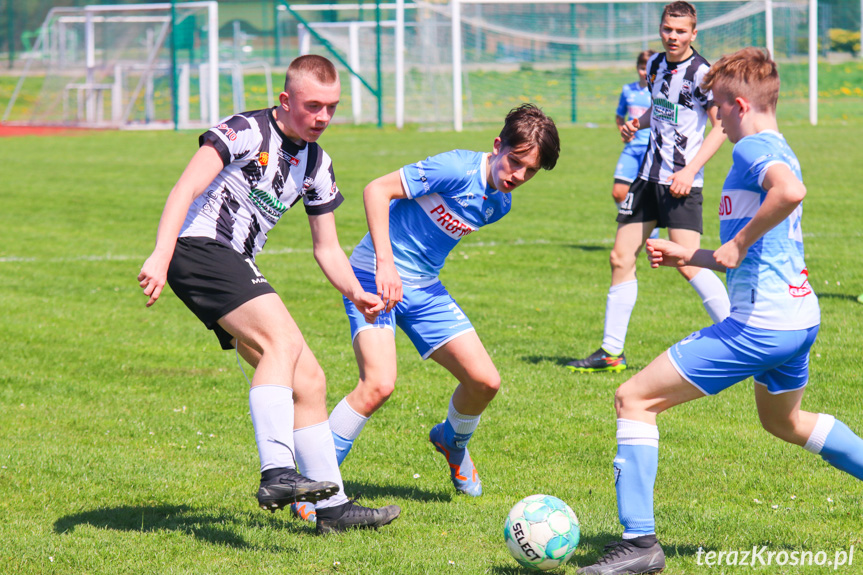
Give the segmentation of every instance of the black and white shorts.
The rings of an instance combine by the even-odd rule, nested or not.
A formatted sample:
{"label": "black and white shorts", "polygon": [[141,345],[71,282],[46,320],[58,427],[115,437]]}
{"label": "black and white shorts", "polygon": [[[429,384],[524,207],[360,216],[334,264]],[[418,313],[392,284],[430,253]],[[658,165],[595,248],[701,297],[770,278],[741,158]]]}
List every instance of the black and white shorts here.
{"label": "black and white shorts", "polygon": [[167,279],[172,290],[203,323],[209,329],[215,331],[223,350],[234,349],[230,341],[234,338],[218,324],[218,320],[241,305],[261,295],[276,292],[258,269],[253,259],[237,252],[232,248],[209,238],[197,237],[179,237],[168,271]]}
{"label": "black and white shorts", "polygon": [[664,228],[683,229],[697,231],[700,235],[703,231],[702,206],[703,202],[702,187],[692,187],[689,195],[678,198],[672,196],[669,190],[670,186],[648,181],[638,178],[632,184],[626,198],[620,205],[616,222],[623,224],[656,221],[657,227]]}

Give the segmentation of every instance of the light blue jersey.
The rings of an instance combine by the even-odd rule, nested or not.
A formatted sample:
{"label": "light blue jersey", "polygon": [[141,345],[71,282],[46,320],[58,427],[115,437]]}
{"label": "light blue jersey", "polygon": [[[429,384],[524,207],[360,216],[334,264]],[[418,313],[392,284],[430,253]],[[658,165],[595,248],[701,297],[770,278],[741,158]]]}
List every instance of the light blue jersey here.
{"label": "light blue jersey", "polygon": [[[638,81],[623,86],[616,112],[616,115],[624,118],[628,120],[635,118],[640,118],[652,105],[650,89],[646,86],[641,88]],[[646,146],[649,141],[650,130],[645,129],[637,131],[635,137],[627,146]]]}
{"label": "light blue jersey", "polygon": [[[772,330],[803,330],[817,325],[821,322],[817,298],[810,286],[804,256],[801,222],[802,204],[785,220],[769,231],[752,246],[738,268],[727,270],[727,281],[731,306],[731,317],[745,325]],[[769,167],[778,163],[785,163],[802,182],[799,162],[782,135],[774,131],[764,131],[740,140],[733,148],[733,164],[723,186],[719,209],[721,240],[723,244],[731,240],[754,216],[767,196],[762,184]]]}
{"label": "light blue jersey", "polygon": [[[453,150],[404,167],[399,171],[408,199],[393,200],[390,205],[389,230],[395,265],[404,284],[413,287],[424,287],[436,282],[447,256],[461,238],[483,226],[497,221],[511,210],[511,194],[497,191],[490,187],[486,180],[488,154],[462,150]],[[375,274],[376,263],[373,243],[370,234],[366,234],[354,251],[350,259],[352,266]]]}

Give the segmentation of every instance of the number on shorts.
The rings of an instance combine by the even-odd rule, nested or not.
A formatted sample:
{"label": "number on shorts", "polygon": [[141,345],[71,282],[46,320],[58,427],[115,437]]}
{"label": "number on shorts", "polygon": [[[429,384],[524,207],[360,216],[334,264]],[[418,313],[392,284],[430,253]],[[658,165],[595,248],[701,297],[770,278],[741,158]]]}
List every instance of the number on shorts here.
{"label": "number on shorts", "polygon": [[455,302],[449,304],[448,308],[452,310],[456,317],[456,319],[460,321],[465,319],[465,315],[464,314],[457,305]]}

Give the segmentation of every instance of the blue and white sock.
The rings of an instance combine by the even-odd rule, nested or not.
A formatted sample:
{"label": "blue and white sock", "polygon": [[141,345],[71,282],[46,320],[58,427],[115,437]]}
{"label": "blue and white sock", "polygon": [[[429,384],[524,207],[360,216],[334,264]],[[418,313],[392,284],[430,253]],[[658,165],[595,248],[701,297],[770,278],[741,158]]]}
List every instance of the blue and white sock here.
{"label": "blue and white sock", "polygon": [[856,435],[842,422],[827,414],[818,414],[816,425],[804,448],[813,453],[818,454],[831,465],[863,481],[863,439]]}
{"label": "blue and white sock", "polygon": [[713,271],[706,269],[702,269],[689,283],[695,290],[701,299],[705,309],[714,323],[719,323],[728,317],[730,313],[730,302],[726,288],[723,282]]}
{"label": "blue and white sock", "polygon": [[444,425],[444,442],[448,447],[458,449],[464,449],[478,426],[481,415],[465,415],[458,412],[454,406],[452,398],[449,405],[447,418]]}
{"label": "blue and white sock", "polygon": [[261,472],[276,468],[294,468],[294,410],[292,388],[274,385],[261,385],[252,387],[249,392],[249,405],[261,466]]}
{"label": "blue and white sock", "polygon": [[362,415],[355,411],[349,404],[346,398],[343,398],[332,411],[329,418],[329,425],[332,430],[332,434],[335,446],[338,463],[340,466],[349,453],[355,440],[361,432],[369,418]]}
{"label": "blue and white sock", "polygon": [[624,528],[623,539],[630,539],[655,533],[655,525],[653,509],[653,492],[658,466],[658,445],[659,435],[657,426],[633,420],[617,419],[617,434],[618,450],[614,460],[615,483],[618,503],[619,519]]}
{"label": "blue and white sock", "polygon": [[637,279],[609,287],[607,298],[603,339],[602,347],[608,354],[618,355],[623,351],[628,327],[632,312],[637,299],[638,288]]}
{"label": "blue and white sock", "polygon": [[336,483],[339,487],[339,491],[328,499],[320,501],[315,504],[316,509],[321,509],[346,503],[348,499],[344,492],[344,487],[336,457],[333,441],[333,436],[330,429],[329,422],[325,420],[321,423],[295,430],[294,437],[296,448],[296,458],[299,469],[303,476],[316,481],[330,481]]}

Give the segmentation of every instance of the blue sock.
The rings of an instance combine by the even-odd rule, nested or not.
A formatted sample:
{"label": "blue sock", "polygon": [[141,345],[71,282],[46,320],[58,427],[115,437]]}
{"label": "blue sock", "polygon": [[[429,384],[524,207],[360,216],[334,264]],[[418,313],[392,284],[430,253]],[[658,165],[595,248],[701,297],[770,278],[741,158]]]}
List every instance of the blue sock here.
{"label": "blue sock", "polygon": [[450,449],[464,449],[474,432],[466,433],[457,433],[448,418],[444,423],[444,431],[443,436],[444,442]]}
{"label": "blue sock", "polygon": [[335,446],[337,462],[339,466],[340,466],[349,453],[355,440],[348,440],[333,432],[332,434]]}
{"label": "blue sock", "polygon": [[618,450],[614,460],[615,483],[618,503],[619,519],[624,528],[624,539],[655,533],[655,524],[653,510],[653,492],[658,466],[658,431],[657,426],[630,420],[618,419]]}
{"label": "blue sock", "polygon": [[826,461],[833,466],[863,481],[863,439],[856,435],[843,423],[826,414],[819,414],[817,423],[810,438],[805,447],[808,450],[820,455]]}

